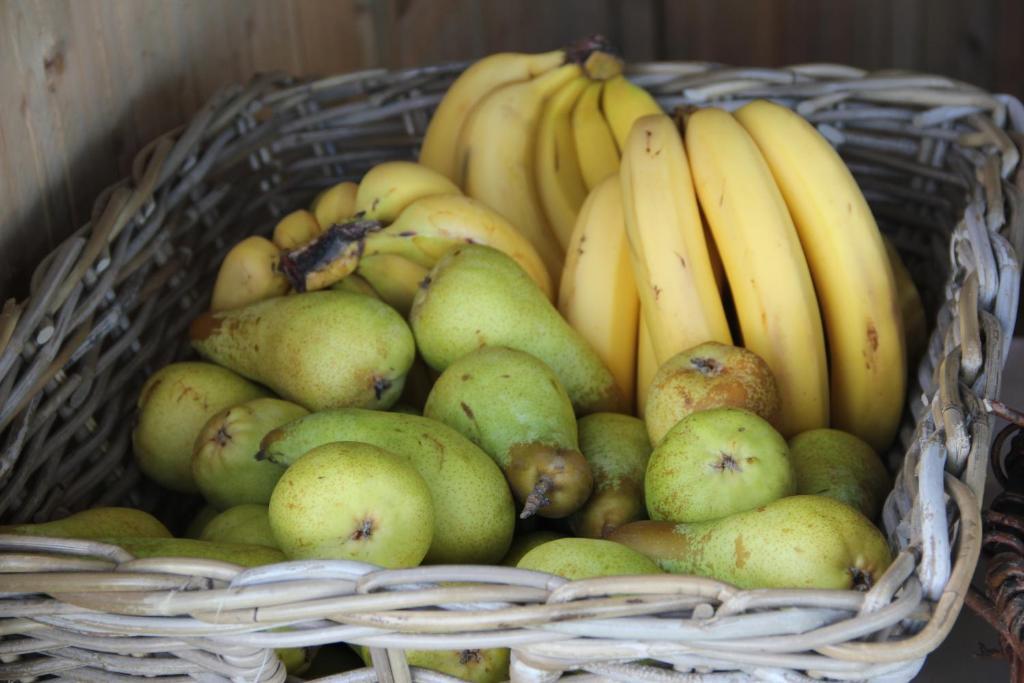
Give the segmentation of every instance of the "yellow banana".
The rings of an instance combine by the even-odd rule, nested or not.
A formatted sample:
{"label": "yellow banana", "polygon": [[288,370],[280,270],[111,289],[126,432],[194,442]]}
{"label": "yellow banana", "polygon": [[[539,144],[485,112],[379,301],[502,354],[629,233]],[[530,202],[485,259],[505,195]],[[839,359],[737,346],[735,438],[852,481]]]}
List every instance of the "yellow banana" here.
{"label": "yellow banana", "polygon": [[715,280],[686,155],[681,138],[674,122],[666,114],[640,118],[632,128],[623,151],[620,177],[631,258],[643,315],[649,330],[657,364],[661,364],[679,352],[706,341],[732,344],[732,339]]}
{"label": "yellow banana", "polygon": [[402,256],[427,268],[432,268],[444,253],[456,244],[477,243],[498,249],[514,259],[551,299],[553,294],[553,286],[545,265],[530,242],[506,220],[481,202],[461,195],[437,195],[419,199],[410,204],[389,227],[366,236],[364,256],[389,253]]}
{"label": "yellow banana", "polygon": [[222,311],[240,307],[287,293],[289,289],[289,282],[279,269],[280,250],[275,244],[263,237],[253,236],[241,241],[229,250],[222,262],[213,288],[210,311]]}
{"label": "yellow banana", "polygon": [[483,58],[471,65],[451,84],[429,122],[421,147],[419,162],[455,181],[459,178],[456,151],[460,132],[466,119],[473,107],[492,91],[506,84],[525,81],[561,65],[565,60],[565,51],[558,50],[539,54],[503,53],[493,54]]}
{"label": "yellow banana", "polygon": [[337,184],[321,192],[314,200],[311,206],[311,210],[320,226],[321,232],[336,224],[340,224],[355,214],[356,196],[358,186],[355,182],[346,181]]}
{"label": "yellow banana", "polygon": [[638,327],[637,360],[636,395],[637,417],[643,418],[646,405],[649,388],[659,367],[656,361],[649,331],[641,310]]}
{"label": "yellow banana", "polygon": [[589,81],[584,75],[564,84],[547,102],[540,119],[537,133],[535,157],[535,175],[540,199],[549,223],[553,229],[562,249],[567,249],[576,221],[576,217],[588,193],[579,166],[571,122],[573,108]]}
{"label": "yellow banana", "polygon": [[831,413],[833,426],[862,438],[882,453],[889,445],[897,431],[905,396],[906,366],[904,333],[895,281],[878,228],[865,199],[850,172],[837,153],[812,125],[789,109],[766,101],[756,101],[741,108],[735,115],[759,146],[790,210],[804,249],[824,316],[831,364]]}
{"label": "yellow banana", "polygon": [[283,250],[290,250],[308,242],[322,232],[320,225],[314,214],[309,211],[300,209],[288,214],[279,221],[274,230],[272,240],[277,247]]}
{"label": "yellow banana", "polygon": [[907,268],[894,245],[883,234],[883,239],[895,280],[897,294],[899,298],[904,330],[904,336],[906,341],[908,362],[918,361],[927,347],[928,339],[928,333],[926,316],[920,294]]}
{"label": "yellow banana", "polygon": [[619,149],[607,121],[601,111],[600,100],[604,82],[594,82],[589,84],[577,102],[572,114],[572,128],[579,164],[583,178],[588,190],[592,190],[611,174],[618,172],[619,162]]}
{"label": "yellow banana", "polygon": [[361,294],[374,298],[381,299],[380,295],[373,288],[368,281],[358,274],[354,272],[348,275],[341,280],[331,285],[331,289]]}
{"label": "yellow banana", "polygon": [[451,180],[431,168],[414,162],[404,161],[391,161],[379,164],[370,169],[360,181],[356,196],[356,213],[362,213],[364,218],[388,223],[395,220],[405,207],[417,199],[428,196],[450,194],[461,194],[460,190]]}
{"label": "yellow banana", "polygon": [[735,305],[744,346],[765,360],[778,384],[782,407],[778,425],[780,432],[788,438],[801,432],[828,426],[828,371],[820,314],[813,284],[795,227],[771,173],[753,140],[731,114],[721,109],[708,108],[696,111],[686,119],[685,144],[697,195],[720,254]]}
{"label": "yellow banana", "polygon": [[403,316],[408,315],[413,299],[421,284],[427,277],[429,273],[428,269],[401,256],[390,254],[377,254],[361,258],[356,272],[369,284],[382,300],[400,312]]}
{"label": "yellow banana", "polygon": [[624,397],[632,397],[635,392],[635,375],[637,367],[637,325],[639,302],[630,260],[622,207],[621,188],[617,177],[611,175],[588,196],[581,209],[568,249],[559,291],[559,312],[591,345],[612,373]]}
{"label": "yellow banana", "polygon": [[620,150],[624,149],[631,128],[636,120],[644,116],[664,113],[661,107],[647,91],[631,82],[621,74],[606,81],[602,93],[601,107]]}
{"label": "yellow banana", "polygon": [[564,255],[541,206],[534,177],[533,163],[537,125],[545,101],[563,85],[581,75],[581,67],[576,64],[566,64],[525,82],[505,85],[489,95],[475,107],[463,128],[459,144],[459,165],[465,172],[461,183],[467,195],[480,200],[503,216],[529,239],[545,263],[553,282],[559,277]]}

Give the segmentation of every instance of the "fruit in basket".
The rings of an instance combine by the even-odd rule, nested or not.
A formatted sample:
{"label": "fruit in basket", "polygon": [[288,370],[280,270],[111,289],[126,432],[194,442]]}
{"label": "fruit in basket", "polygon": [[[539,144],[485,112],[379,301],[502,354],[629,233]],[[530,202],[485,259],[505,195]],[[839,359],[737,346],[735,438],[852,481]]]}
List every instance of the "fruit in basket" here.
{"label": "fruit in basket", "polygon": [[380,296],[367,281],[367,280],[357,273],[352,273],[331,286],[331,289],[369,296],[378,300],[382,300]]}
{"label": "fruit in basket", "polygon": [[141,510],[124,507],[98,507],[81,511],[60,519],[39,523],[29,523],[0,526],[0,534],[26,535],[59,538],[92,539],[114,536],[128,536],[162,538],[170,538],[171,534],[161,522],[151,515]]}
{"label": "fruit in basket", "polygon": [[356,213],[367,219],[389,223],[395,220],[408,205],[420,198],[435,195],[460,194],[461,190],[446,176],[427,166],[408,161],[390,161],[378,164],[369,170],[360,181],[357,192],[355,205]]}
{"label": "fruit in basket", "polygon": [[857,509],[870,519],[877,519],[885,499],[892,487],[890,477],[881,460],[870,445],[853,435],[835,429],[818,429],[799,434],[789,441],[790,457],[796,476],[798,493],[828,496],[845,503]]}
{"label": "fruit in basket", "polygon": [[922,299],[910,273],[893,243],[883,235],[883,240],[894,276],[896,289],[898,295],[907,347],[906,351],[908,363],[913,363],[920,359],[928,345],[928,325]]}
{"label": "fruit in basket", "polygon": [[[508,680],[510,652],[508,648],[491,648],[487,649],[472,648],[459,650],[405,650],[406,658],[410,666],[436,671],[459,680],[474,683],[502,683]],[[372,666],[369,648],[361,646],[353,646],[366,666]]]}
{"label": "fruit in basket", "polygon": [[651,559],[624,545],[607,540],[584,538],[563,538],[540,545],[526,553],[516,566],[520,568],[550,573],[572,580],[606,576],[653,574],[659,574],[663,572]]}
{"label": "fruit in basket", "polygon": [[409,317],[421,355],[431,368],[443,370],[468,353],[484,345],[504,346],[524,351],[543,361],[553,370],[568,393],[577,413],[620,410],[625,403],[610,372],[587,342],[569,326],[525,272],[509,257],[492,248],[476,245],[465,245],[448,252],[431,271],[429,282],[417,294]]}
{"label": "fruit in basket", "polygon": [[790,211],[805,252],[825,322],[831,370],[830,398],[832,426],[860,437],[879,452],[887,448],[896,433],[905,398],[906,362],[904,332],[895,281],[882,238],[866,201],[849,170],[835,150],[805,119],[787,108],[765,101],[755,101],[737,110],[736,117],[753,138],[767,162]]}
{"label": "fruit in basket", "polygon": [[333,225],[343,223],[356,213],[356,199],[358,186],[355,182],[345,181],[332,186],[323,191],[313,200],[310,209],[317,220],[321,233]]}
{"label": "fruit in basket", "polygon": [[222,311],[242,307],[251,303],[283,295],[289,291],[290,285],[279,266],[281,251],[274,243],[264,237],[252,236],[242,240],[229,250],[222,261],[211,295],[210,311]]}
{"label": "fruit in basket", "polygon": [[200,536],[200,540],[222,543],[235,543],[265,546],[280,549],[270,527],[268,506],[259,504],[244,504],[229,508],[211,519],[205,526]]}
{"label": "fruit in basket", "polygon": [[645,116],[660,114],[664,111],[646,90],[629,81],[625,76],[620,74],[606,80],[602,91],[601,108],[607,120],[616,142],[621,149],[625,149],[632,125],[639,119]]}
{"label": "fruit in basket", "polygon": [[781,401],[776,420],[768,417],[784,436],[829,425],[828,373],[821,319],[817,299],[800,240],[772,174],[752,138],[730,113],[720,109],[706,107],[685,116],[685,143],[696,193],[723,263],[745,347],[763,359],[773,374]]}
{"label": "fruit in basket", "polygon": [[377,254],[391,254],[403,257],[426,268],[432,268],[442,256],[456,246],[468,243],[483,244],[502,251],[518,263],[550,299],[553,292],[552,281],[542,260],[528,240],[504,218],[481,202],[461,195],[448,194],[425,197],[412,202],[395,221],[381,230],[368,235],[365,241],[364,259]]}
{"label": "fruit in basket", "polygon": [[431,546],[424,561],[433,564],[485,564],[498,562],[506,553],[512,538],[515,522],[514,503],[503,474],[487,454],[456,431],[436,421],[412,415],[355,409],[316,412],[269,433],[262,442],[262,456],[288,466],[309,450],[330,442],[351,441],[368,443],[401,456],[419,472],[429,487],[433,498],[435,524]]}
{"label": "fruit in basket", "polygon": [[603,538],[620,525],[644,518],[646,514],[643,484],[651,449],[651,444],[643,421],[628,415],[609,413],[596,413],[581,418],[578,423],[580,449],[591,466],[594,478],[594,492],[583,507],[572,516],[570,524],[578,537]]}
{"label": "fruit in basket", "polygon": [[593,348],[612,373],[622,396],[628,399],[634,396],[637,359],[637,328],[639,301],[628,250],[622,203],[621,189],[617,177],[610,176],[592,191],[583,204],[569,244],[559,290],[558,309],[565,319]]}
{"label": "fruit in basket", "polygon": [[536,530],[517,535],[514,539],[506,555],[501,561],[500,565],[515,567],[523,556],[534,548],[547,542],[567,537],[566,534],[557,531],[549,530]]}
{"label": "fruit in basket", "polygon": [[587,195],[587,190],[579,163],[572,128],[572,112],[580,97],[591,81],[583,74],[563,85],[549,98],[541,113],[537,124],[536,143],[533,172],[535,176],[540,201],[550,225],[562,249],[566,250],[576,221],[576,216]]}
{"label": "fruit in basket", "polygon": [[431,544],[434,526],[434,510],[430,491],[422,476],[402,457],[372,445],[354,442],[334,442],[312,449],[290,465],[275,487],[269,506],[270,525],[281,550],[291,559],[345,559],[367,562],[390,568],[412,567],[420,564]]}
{"label": "fruit in basket", "polygon": [[358,216],[329,227],[309,241],[281,255],[279,268],[296,292],[314,291],[326,288],[342,280],[354,271],[363,252],[366,236],[381,229],[382,225],[379,221],[365,219]]}
{"label": "fruit in basket", "polygon": [[184,534],[185,538],[199,539],[207,523],[222,511],[209,504],[202,506],[189,523]]}
{"label": "fruit in basket", "polygon": [[650,391],[650,387],[659,368],[648,328],[641,309],[639,316],[638,326],[636,386],[635,404],[638,416],[645,419],[647,398]]}
{"label": "fruit in basket", "polygon": [[423,415],[449,425],[488,453],[504,472],[514,495],[524,507],[521,517],[535,515],[557,518],[567,516],[584,504],[591,493],[593,481],[589,465],[579,450],[577,427],[571,401],[555,375],[545,363],[524,352],[502,347],[483,347],[464,356],[447,367],[435,383],[426,401]]}
{"label": "fruit in basket", "polygon": [[285,667],[286,671],[289,676],[298,676],[308,671],[311,665],[312,659],[312,648],[285,648],[274,650],[281,662]]}
{"label": "fruit in basket", "polygon": [[255,457],[264,434],[275,428],[309,413],[306,409],[291,402],[273,398],[260,398],[235,405],[218,413],[208,421],[198,435],[194,445],[191,465],[194,481],[207,502],[221,510],[247,503],[266,504],[284,468],[273,463],[257,461]]}
{"label": "fruit in basket", "polygon": [[619,527],[610,538],[651,558],[664,570],[675,573],[712,577],[744,589],[777,588],[869,589],[891,563],[891,555],[884,536],[857,510],[834,499],[821,496],[799,495],[784,498],[754,509],[717,520],[686,524],[674,524],[670,522],[642,521]]}
{"label": "fruit in basket", "polygon": [[779,415],[780,399],[775,379],[768,365],[756,354],[744,348],[712,342],[707,342],[681,352],[672,357],[657,370],[650,387],[644,417],[651,443],[657,446],[667,433],[682,419],[690,414],[713,408],[731,407],[749,410],[775,425]]}
{"label": "fruit in basket", "polygon": [[197,493],[198,488],[192,476],[191,463],[194,442],[201,429],[212,416],[230,406],[267,395],[265,390],[220,366],[202,362],[182,362],[168,365],[151,375],[143,386],[138,399],[138,417],[132,436],[135,459],[142,473],[166,488],[183,493]]}
{"label": "fruit in basket", "polygon": [[669,431],[650,456],[644,483],[647,510],[652,520],[679,522],[703,522],[750,510],[796,492],[796,480],[785,440],[769,423],[752,412],[734,408],[717,408],[690,414]]}
{"label": "fruit in basket", "polygon": [[272,237],[273,243],[281,250],[293,250],[311,241],[323,231],[314,214],[307,210],[301,209],[292,212],[283,217],[275,226]]}
{"label": "fruit in basket", "polygon": [[281,551],[267,546],[232,543],[221,543],[185,538],[154,538],[115,536],[96,539],[102,542],[120,546],[137,558],[180,558],[184,557],[222,561],[246,567],[253,567],[285,561],[285,556]]}
{"label": "fruit in basket", "polygon": [[572,128],[576,152],[579,159],[579,164],[586,188],[591,191],[611,175],[616,174],[619,168],[619,150],[608,122],[601,109],[601,94],[607,84],[600,82],[592,82],[582,93],[572,112]]}
{"label": "fruit in basket", "polygon": [[399,255],[382,253],[371,255],[365,255],[360,259],[357,272],[373,289],[382,301],[393,307],[404,316],[408,315],[416,292],[429,273],[429,269]]}
{"label": "fruit in basket", "polygon": [[710,340],[731,345],[732,339],[713,271],[683,142],[673,120],[664,114],[640,118],[632,128],[623,149],[620,177],[626,226],[632,264],[643,315],[658,366],[680,351]]}
{"label": "fruit in basket", "polygon": [[385,408],[393,404],[401,393],[405,375],[414,359],[415,347],[410,330],[400,315],[386,304],[366,296],[330,290],[273,299],[228,312],[202,315],[192,323],[190,330],[192,345],[202,356],[268,386],[281,396],[312,410],[349,406]]}

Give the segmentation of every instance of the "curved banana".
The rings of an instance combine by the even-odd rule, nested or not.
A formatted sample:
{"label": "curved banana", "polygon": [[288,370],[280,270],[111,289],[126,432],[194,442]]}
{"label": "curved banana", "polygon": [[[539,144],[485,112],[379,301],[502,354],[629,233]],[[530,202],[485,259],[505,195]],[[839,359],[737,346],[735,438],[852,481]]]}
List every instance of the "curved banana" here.
{"label": "curved banana", "polygon": [[922,299],[910,273],[892,242],[883,235],[883,239],[894,276],[902,316],[908,363],[917,361],[927,348],[928,338],[928,327]]}
{"label": "curved banana", "polygon": [[275,227],[273,232],[272,241],[279,249],[290,250],[307,243],[322,232],[320,225],[314,214],[309,211],[300,209],[292,212],[282,218]]}
{"label": "curved banana", "polygon": [[558,307],[563,316],[591,345],[612,373],[624,397],[632,397],[635,392],[635,375],[637,367],[637,326],[639,302],[631,264],[623,214],[621,188],[617,177],[611,175],[588,196],[581,209],[568,249],[560,286]]}
{"label": "curved banana", "polygon": [[310,209],[318,221],[322,232],[333,225],[341,223],[355,215],[356,197],[358,186],[355,182],[346,181],[337,184],[321,192],[313,201]]}
{"label": "curved banana", "polygon": [[210,310],[215,312],[238,308],[266,299],[286,294],[290,288],[288,280],[279,268],[280,250],[274,243],[263,237],[253,236],[242,240],[229,250],[221,263],[212,292]]}
{"label": "curved banana", "polygon": [[481,202],[461,195],[436,195],[416,200],[408,206],[390,226],[367,236],[364,247],[364,256],[376,254],[396,254],[430,269],[455,244],[476,243],[493,247],[505,253],[518,263],[551,300],[553,293],[552,282],[544,263],[530,242],[506,220]]}
{"label": "curved banana", "polygon": [[576,217],[588,193],[580,169],[571,123],[573,108],[589,81],[584,75],[564,84],[547,102],[540,119],[537,133],[535,157],[535,175],[541,202],[548,220],[562,248],[567,250],[576,222]]}
{"label": "curved banana", "polygon": [[620,155],[618,147],[611,130],[601,110],[601,93],[604,86],[604,82],[594,82],[589,84],[577,102],[572,114],[572,128],[579,164],[583,178],[588,190],[592,190],[611,174],[618,171]]}
{"label": "curved banana", "polygon": [[624,147],[620,175],[630,254],[643,314],[650,334],[656,362],[660,365],[678,352],[707,341],[731,344],[732,339],[715,280],[685,151],[675,123],[666,114],[641,117],[634,125]]}
{"label": "curved banana", "polygon": [[401,256],[393,254],[378,254],[361,257],[356,273],[364,279],[383,301],[397,310],[404,316],[408,315],[414,296],[429,273],[428,269]]}
{"label": "curved banana", "polygon": [[882,239],[866,201],[844,161],[811,124],[787,108],[765,101],[756,101],[741,108],[736,115],[761,150],[789,208],[805,252],[824,317],[831,363],[831,413],[833,426],[862,438],[881,453],[888,447],[896,433],[905,398],[906,364],[904,333],[894,277]]}
{"label": "curved banana", "polygon": [[631,82],[621,74],[606,81],[602,93],[601,108],[620,149],[624,149],[632,126],[637,119],[646,116],[664,113],[661,107],[647,91]]}
{"label": "curved banana", "polygon": [[459,144],[459,168],[466,170],[461,184],[468,195],[480,200],[503,216],[531,242],[545,263],[553,282],[559,277],[564,255],[541,206],[533,171],[533,161],[537,124],[545,101],[563,85],[581,75],[581,67],[576,64],[566,64],[529,81],[503,86],[489,95],[475,107],[463,128]]}
{"label": "curved banana", "polygon": [[458,170],[456,150],[460,132],[468,115],[475,105],[493,90],[510,83],[525,81],[561,65],[565,60],[565,52],[560,50],[536,54],[512,53],[496,53],[483,58],[471,65],[451,84],[430,120],[421,146],[419,162],[437,171],[455,182],[458,177]]}
{"label": "curved banana", "polygon": [[770,171],[753,140],[731,114],[721,109],[707,108],[696,111],[686,119],[685,144],[699,201],[721,256],[738,317],[744,346],[764,359],[778,383],[782,406],[777,428],[787,438],[804,431],[829,426],[828,373],[820,314],[813,284],[796,230]]}
{"label": "curved banana", "polygon": [[643,418],[647,400],[648,391],[659,366],[656,361],[650,335],[641,309],[638,328],[636,389],[636,397],[637,417]]}
{"label": "curved banana", "polygon": [[364,218],[388,223],[395,220],[402,211],[415,200],[426,196],[450,194],[461,194],[461,190],[449,179],[431,168],[418,163],[406,161],[392,161],[379,164],[370,169],[361,180],[357,189],[355,209],[357,213],[362,213]]}

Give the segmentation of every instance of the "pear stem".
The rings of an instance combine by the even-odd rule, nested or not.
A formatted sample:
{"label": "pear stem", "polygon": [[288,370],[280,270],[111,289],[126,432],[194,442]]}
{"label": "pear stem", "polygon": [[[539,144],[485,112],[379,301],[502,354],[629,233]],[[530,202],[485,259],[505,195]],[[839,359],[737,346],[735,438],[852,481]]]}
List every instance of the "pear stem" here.
{"label": "pear stem", "polygon": [[528,496],[524,504],[524,507],[520,515],[520,519],[526,519],[534,515],[542,508],[550,504],[551,500],[547,495],[551,490],[553,486],[553,480],[546,476],[541,476]]}

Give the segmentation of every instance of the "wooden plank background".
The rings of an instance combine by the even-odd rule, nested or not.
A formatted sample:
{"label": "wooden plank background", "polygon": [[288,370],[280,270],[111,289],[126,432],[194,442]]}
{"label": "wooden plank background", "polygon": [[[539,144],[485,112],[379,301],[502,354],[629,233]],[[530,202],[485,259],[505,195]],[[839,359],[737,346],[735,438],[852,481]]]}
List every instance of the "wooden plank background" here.
{"label": "wooden plank background", "polygon": [[128,172],[132,157],[150,138],[185,121],[219,85],[246,80],[255,71],[284,70],[299,74],[325,74],[372,66],[400,67],[474,58],[497,50],[545,50],[590,33],[603,33],[620,46],[627,59],[694,59],[737,64],[772,65],[811,61],[836,61],[872,69],[894,67],[945,73],[991,89],[1024,95],[1024,0],[69,0],[67,0],[0,0],[0,248],[6,268],[0,269],[0,299],[24,295],[28,274],[43,255],[88,218],[95,195]]}

